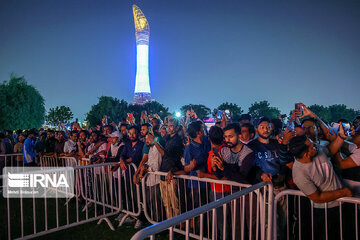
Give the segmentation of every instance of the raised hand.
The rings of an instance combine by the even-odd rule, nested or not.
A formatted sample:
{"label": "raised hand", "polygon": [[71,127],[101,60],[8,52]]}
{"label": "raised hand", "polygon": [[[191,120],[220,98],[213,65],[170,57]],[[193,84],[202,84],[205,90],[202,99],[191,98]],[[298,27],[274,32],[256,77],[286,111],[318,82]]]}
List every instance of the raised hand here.
{"label": "raised hand", "polygon": [[292,129],[286,129],[283,136],[282,140],[282,144],[287,145],[288,145],[290,140],[294,137],[295,137],[295,131]]}
{"label": "raised hand", "polygon": [[338,134],[341,138],[346,139],[347,137],[344,130],[342,123],[341,121],[340,124]]}
{"label": "raised hand", "polygon": [[302,103],[300,103],[300,105],[303,109],[303,116],[302,114],[301,118],[308,116],[315,118],[316,118],[316,115],[310,110]]}
{"label": "raised hand", "polygon": [[213,169],[216,167],[220,170],[224,171],[222,170],[224,170],[223,162],[222,158],[219,157],[215,155],[212,155],[211,160],[211,165]]}

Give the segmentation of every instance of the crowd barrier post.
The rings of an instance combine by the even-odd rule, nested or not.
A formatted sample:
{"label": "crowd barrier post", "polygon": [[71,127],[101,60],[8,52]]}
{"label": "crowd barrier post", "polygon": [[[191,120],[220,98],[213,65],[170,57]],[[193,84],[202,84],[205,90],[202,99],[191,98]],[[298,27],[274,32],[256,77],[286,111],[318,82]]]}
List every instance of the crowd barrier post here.
{"label": "crowd barrier post", "polygon": [[[262,182],[235,192],[220,199],[216,201],[213,201],[204,205],[185,212],[181,214],[146,228],[136,233],[131,239],[134,240],[140,240],[150,236],[150,239],[154,239],[155,235],[156,234],[169,229],[169,235],[171,240],[174,231],[180,233],[184,235],[185,239],[193,238],[198,239],[218,239],[210,236],[206,231],[205,224],[205,215],[210,212],[214,213],[212,216],[213,221],[216,218],[215,213],[217,208],[228,205],[233,205],[234,210],[238,204],[240,206],[245,205],[245,199],[257,190],[264,191],[262,192],[268,191],[263,187],[270,184]],[[199,217],[200,224],[200,228],[196,234],[192,233],[191,228],[191,219],[197,218],[195,217]],[[186,231],[176,231],[176,226],[183,224],[181,223],[185,223],[184,227]],[[236,236],[232,235],[232,239],[243,239],[248,238],[242,234],[240,236]],[[238,217],[245,219],[245,213],[240,211]],[[266,239],[270,240],[272,236],[267,234],[260,239]],[[221,239],[227,239],[227,234],[224,232]],[[268,212],[273,210],[272,206],[268,207]],[[244,222],[239,224],[243,226],[246,224]],[[258,214],[257,214],[257,216],[264,217]],[[232,218],[235,214],[231,214]],[[226,219],[226,214],[223,218]],[[239,203],[236,202],[240,199]],[[226,206],[224,209],[226,210]]]}
{"label": "crowd barrier post", "polygon": [[[186,175],[176,175],[172,181],[176,184],[169,183],[165,185],[169,188],[165,190],[163,185],[158,188],[160,179],[164,179],[167,173],[159,172],[148,172],[142,180],[142,188],[144,212],[145,216],[150,223],[155,224],[177,215],[181,213],[185,213],[194,209],[200,207],[247,188],[252,185],[238,183],[231,181],[217,180]],[[273,192],[271,183],[260,190],[258,189],[241,198],[234,200],[228,204],[224,204],[222,208],[212,210],[207,213],[195,218],[189,220],[190,228],[186,230],[184,223],[177,226],[171,227],[169,234],[176,232],[186,236],[188,231],[191,238],[206,238],[217,239],[217,236],[224,232],[230,231],[232,236],[241,239],[247,238],[252,239],[264,239],[272,234],[271,224],[272,214]],[[217,192],[213,191],[215,186],[223,191]],[[167,192],[170,190],[175,191],[175,195]],[[263,214],[267,219],[259,217]],[[165,199],[171,198],[171,202]],[[265,227],[266,223],[268,227]]]}
{"label": "crowd barrier post", "polygon": [[[88,173],[92,174],[92,182],[88,186],[86,181],[83,183],[88,191],[92,193],[91,197],[88,195],[81,195],[81,185],[74,183],[74,197],[70,198],[39,198],[25,198],[13,199],[7,198],[6,202],[7,210],[7,231],[8,239],[29,239],[35,237],[41,236],[61,230],[66,229],[97,220],[101,221],[104,220],[108,223],[110,228],[115,230],[108,218],[120,213],[121,210],[119,206],[118,189],[115,188],[113,184],[115,180],[112,174],[108,174],[107,169],[112,166],[112,163],[102,163],[102,164],[82,166],[74,166],[74,179],[80,179],[84,173]],[[86,207],[85,213],[81,211],[81,201]],[[99,174],[95,174],[94,168],[100,168]],[[120,168],[113,173],[120,175]],[[38,172],[45,172],[50,170],[41,170]],[[88,202],[92,202],[92,206],[88,206]]]}
{"label": "crowd barrier post", "polygon": [[[346,239],[343,235],[351,235],[350,239],[359,239],[359,217],[360,197],[346,197],[335,200],[333,203],[335,207],[329,207],[329,203],[325,203],[323,208],[314,208],[314,202],[307,198],[305,194],[298,190],[292,190],[288,189],[281,192],[275,197],[274,202],[273,230],[273,239],[277,239],[279,237],[278,220],[276,213],[279,201],[285,198],[287,209],[286,220],[285,239],[316,239],[316,231],[322,231],[318,234],[325,236],[325,239],[333,238],[338,239]],[[329,232],[335,230],[328,226],[330,220],[339,222],[339,232],[336,231],[339,236],[330,235]],[[315,211],[324,211],[324,216],[320,219],[315,219]],[[314,226],[320,222],[322,222],[325,226],[324,231]],[[337,220],[330,216],[330,211],[336,215]],[[345,219],[348,222],[346,227],[343,223]],[[293,233],[290,229],[294,229]]]}

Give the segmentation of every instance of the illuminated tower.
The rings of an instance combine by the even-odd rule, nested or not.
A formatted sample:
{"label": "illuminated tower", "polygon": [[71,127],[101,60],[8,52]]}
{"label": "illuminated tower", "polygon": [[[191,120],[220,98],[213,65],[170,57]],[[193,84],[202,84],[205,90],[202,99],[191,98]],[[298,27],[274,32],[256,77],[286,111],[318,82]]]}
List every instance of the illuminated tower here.
{"label": "illuminated tower", "polygon": [[137,5],[133,5],[133,11],[135,27],[136,38],[137,58],[136,81],[134,95],[133,104],[144,104],[151,101],[151,93],[149,81],[149,42],[150,30],[148,22],[143,13]]}

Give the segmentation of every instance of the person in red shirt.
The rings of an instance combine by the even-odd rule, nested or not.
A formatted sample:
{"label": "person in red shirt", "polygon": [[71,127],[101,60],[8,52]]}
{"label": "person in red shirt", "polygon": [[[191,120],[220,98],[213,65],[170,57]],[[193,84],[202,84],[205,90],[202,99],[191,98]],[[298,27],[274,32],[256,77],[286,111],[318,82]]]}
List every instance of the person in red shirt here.
{"label": "person in red shirt", "polygon": [[[211,144],[211,150],[209,151],[209,155],[207,161],[207,167],[208,173],[203,172],[199,170],[197,171],[198,177],[203,178],[208,178],[212,179],[219,180],[212,171],[212,164],[211,160],[213,155],[219,155],[220,151],[224,147],[223,140],[223,131],[220,127],[216,126],[211,126],[209,133],[209,137]],[[218,184],[210,183],[211,187],[210,196],[210,201],[215,201],[223,197],[228,195],[230,192],[230,185]],[[220,207],[216,209],[217,229],[218,239],[222,239],[223,223],[223,209],[224,208]],[[224,181],[227,178],[223,178]],[[229,214],[226,215],[229,216]]]}

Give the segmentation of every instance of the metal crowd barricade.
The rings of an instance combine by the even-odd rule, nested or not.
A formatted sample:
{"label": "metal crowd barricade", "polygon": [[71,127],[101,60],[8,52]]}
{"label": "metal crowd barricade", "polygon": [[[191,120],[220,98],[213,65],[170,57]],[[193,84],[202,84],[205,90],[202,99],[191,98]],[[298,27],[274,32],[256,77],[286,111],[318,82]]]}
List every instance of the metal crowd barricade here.
{"label": "metal crowd barricade", "polygon": [[[179,232],[176,227],[185,223],[184,230],[179,233],[184,234],[186,240],[190,238],[190,237],[198,239],[225,239],[229,238],[234,239],[271,239],[271,228],[270,226],[266,229],[267,233],[245,236],[243,232],[247,232],[244,228],[246,218],[244,212],[246,210],[244,207],[246,197],[251,198],[251,195],[257,192],[268,192],[269,200],[268,205],[266,204],[265,212],[262,215],[257,212],[256,216],[258,216],[261,223],[265,223],[266,221],[271,220],[272,214],[273,190],[271,184],[262,182],[241,190],[212,202],[185,212],[179,215],[146,228],[136,233],[132,238],[132,240],[140,240],[149,237],[154,240],[155,234],[159,233],[168,229],[169,231],[169,239],[173,239],[174,235],[174,232]],[[208,214],[212,212],[212,224],[214,224],[217,219],[216,214],[218,207],[223,208],[224,218],[224,230],[221,236],[216,236],[213,230],[211,236],[207,231],[206,224],[206,219]],[[235,212],[230,214],[233,219],[235,219],[237,214],[236,210],[237,202],[239,200],[241,210],[239,214],[241,221],[240,223],[235,223],[235,226],[241,225],[242,234],[240,236],[232,234],[226,234],[229,233],[235,232],[226,230],[228,224],[226,222],[227,208],[233,209]],[[191,233],[191,220],[197,217],[199,218],[199,228],[197,234]],[[217,229],[212,225],[212,230]],[[250,210],[253,208],[250,204]],[[268,220],[264,218],[269,217]],[[252,225],[248,224],[246,225],[250,226]]]}
{"label": "metal crowd barricade", "polygon": [[[276,195],[274,202],[274,214],[276,212],[280,201],[285,201],[287,207],[286,222],[285,229],[279,229],[278,225],[281,220],[277,218],[275,214],[273,220],[274,224],[273,239],[317,239],[315,234],[319,234],[326,239],[359,239],[359,225],[360,221],[359,217],[360,207],[360,197],[346,197],[335,200],[336,206],[332,208],[328,206],[328,203],[325,203],[325,208],[320,209],[314,207],[314,203],[309,199],[301,191],[295,190],[285,190]],[[320,222],[324,225],[324,231],[316,226],[314,226]],[[316,217],[315,211],[319,211],[324,212],[324,215]],[[339,217],[337,220],[330,216],[330,211]],[[328,224],[331,220],[337,222],[336,226]],[[339,231],[335,231],[338,235],[333,234],[334,227],[339,227]]]}
{"label": "metal crowd barricade", "polygon": [[22,153],[15,153],[13,154],[0,154],[0,164],[1,168],[4,167],[22,167],[24,166],[23,155]]}
{"label": "metal crowd barricade", "polygon": [[78,166],[77,161],[74,157],[61,157],[47,156],[44,156],[40,157],[40,166],[43,167],[73,167]]}
{"label": "metal crowd barricade", "polygon": [[135,218],[140,215],[142,211],[140,186],[133,183],[133,177],[137,169],[136,164],[130,163],[132,164],[127,164],[127,168],[125,171],[121,171],[121,175],[117,175],[114,177],[118,178],[121,185],[120,189],[119,198],[121,199],[120,204],[121,211],[125,214],[120,221],[119,226],[123,226],[122,225],[128,216]]}
{"label": "metal crowd barricade", "polygon": [[[174,180],[167,182],[165,180],[166,173],[158,172],[150,172],[142,179],[142,186],[144,213],[148,221],[153,224],[157,223],[178,215],[206,205],[227,196],[241,191],[251,186],[230,181],[216,180],[185,175],[174,176]],[[264,239],[271,234],[273,190],[271,185],[266,185],[261,189],[257,189],[215,210],[204,213],[201,220],[197,217],[191,218],[190,223],[189,236],[197,239],[201,238],[200,232],[202,231],[202,237],[209,239],[225,239],[226,237],[234,239]],[[184,223],[172,227],[172,231],[185,235],[187,234]],[[216,186],[218,192],[216,193],[210,183]],[[222,236],[221,234],[229,232],[228,236]]]}
{"label": "metal crowd barricade", "polygon": [[[74,167],[79,165],[78,162],[78,160],[74,157],[69,157],[61,156],[63,157],[47,156],[41,156],[40,159],[39,163],[41,167]],[[76,176],[75,181],[75,182],[77,185],[81,183],[80,182],[79,176]],[[69,200],[65,203],[67,204],[71,199],[67,199]],[[81,193],[79,190],[78,194],[80,195]]]}
{"label": "metal crowd barricade", "polygon": [[[128,164],[127,168],[124,172],[119,168],[114,172],[110,169],[115,163],[107,163],[106,167],[101,164],[91,165],[88,159],[82,159],[80,164],[89,164],[85,167],[81,167],[77,176],[76,180],[79,187],[79,194],[85,202],[85,207],[81,210],[86,213],[88,206],[102,204],[107,207],[120,209],[122,213],[125,213],[124,217],[119,221],[121,226],[128,216],[136,217],[140,215],[141,211],[141,202],[140,186],[133,184],[132,178],[137,169],[134,164]],[[116,194],[108,195],[104,193],[111,191],[109,189],[116,189]],[[111,229],[115,230],[108,220],[107,221]],[[104,202],[100,202],[101,199],[106,201]],[[114,203],[118,204],[114,207]],[[101,180],[102,179],[106,179],[106,181]],[[91,187],[93,191],[89,190]],[[101,183],[99,185],[99,179]]]}
{"label": "metal crowd barricade", "polygon": [[[74,177],[82,178],[86,180],[81,184],[74,184],[75,196],[69,202],[69,199],[49,198],[7,198],[7,216],[8,224],[7,239],[27,239],[44,235],[97,220],[105,220],[112,227],[108,217],[118,214],[121,210],[120,202],[120,178],[115,178],[114,175],[121,176],[121,169],[111,172],[107,171],[114,163],[105,163],[96,165],[78,166],[74,166]],[[99,168],[99,174],[95,173],[94,168]],[[84,188],[84,192],[80,195],[82,185]],[[81,209],[85,206],[83,212]]]}
{"label": "metal crowd barricade", "polygon": [[2,177],[4,167],[24,167],[23,154],[21,153],[17,153],[13,154],[0,154],[0,194],[3,188],[3,175]]}

